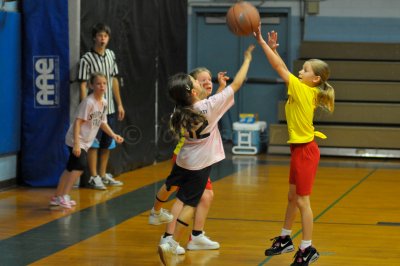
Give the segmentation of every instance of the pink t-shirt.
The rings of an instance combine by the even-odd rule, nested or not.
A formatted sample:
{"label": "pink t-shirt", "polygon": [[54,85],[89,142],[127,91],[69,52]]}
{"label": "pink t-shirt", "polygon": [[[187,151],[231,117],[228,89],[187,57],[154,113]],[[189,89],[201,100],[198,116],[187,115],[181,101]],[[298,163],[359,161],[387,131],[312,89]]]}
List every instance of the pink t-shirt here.
{"label": "pink t-shirt", "polygon": [[[86,151],[90,148],[95,138],[101,124],[102,123],[107,123],[107,101],[103,98],[100,104],[94,97],[93,94],[90,94],[79,104],[77,112],[75,116],[77,120],[77,118],[84,120],[79,133],[80,147]],[[74,145],[74,121],[70,126],[66,135],[66,144],[71,147],[75,146]]]}
{"label": "pink t-shirt", "polygon": [[203,114],[207,118],[208,124],[206,128],[200,133],[201,135],[209,133],[208,137],[198,139],[194,138],[186,137],[184,144],[179,154],[178,154],[176,162],[178,166],[190,170],[200,170],[224,159],[225,155],[222,141],[218,126],[218,122],[226,111],[234,105],[234,90],[228,85],[223,91],[208,98],[200,101],[194,104],[193,108]]}

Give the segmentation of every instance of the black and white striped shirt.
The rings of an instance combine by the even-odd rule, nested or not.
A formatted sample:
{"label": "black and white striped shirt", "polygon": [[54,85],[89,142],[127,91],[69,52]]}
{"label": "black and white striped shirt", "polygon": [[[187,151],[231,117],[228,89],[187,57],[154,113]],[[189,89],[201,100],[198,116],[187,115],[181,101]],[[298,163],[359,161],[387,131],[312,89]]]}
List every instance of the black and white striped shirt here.
{"label": "black and white striped shirt", "polygon": [[108,108],[108,115],[116,112],[115,104],[114,103],[112,86],[113,82],[113,78],[118,74],[118,69],[115,55],[113,51],[106,48],[104,55],[101,55],[92,50],[86,53],[81,57],[79,65],[78,80],[81,82],[89,80],[91,73],[97,72],[101,72],[105,74],[107,79],[107,90],[105,94],[105,98],[107,102]]}

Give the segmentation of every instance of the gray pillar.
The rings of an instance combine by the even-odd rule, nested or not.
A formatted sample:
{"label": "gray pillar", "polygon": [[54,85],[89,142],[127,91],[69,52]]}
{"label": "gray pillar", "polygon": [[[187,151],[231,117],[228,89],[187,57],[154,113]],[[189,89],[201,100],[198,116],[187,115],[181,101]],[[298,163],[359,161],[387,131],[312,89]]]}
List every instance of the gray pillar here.
{"label": "gray pillar", "polygon": [[69,24],[69,37],[70,59],[70,118],[71,122],[79,103],[79,82],[77,81],[77,77],[78,65],[80,57],[80,14],[81,0],[68,0]]}

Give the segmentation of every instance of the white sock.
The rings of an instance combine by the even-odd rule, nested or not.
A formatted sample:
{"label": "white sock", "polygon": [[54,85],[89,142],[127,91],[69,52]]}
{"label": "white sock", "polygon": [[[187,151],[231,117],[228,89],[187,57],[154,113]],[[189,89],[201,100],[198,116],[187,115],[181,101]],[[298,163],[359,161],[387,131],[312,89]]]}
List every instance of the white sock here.
{"label": "white sock", "polygon": [[284,228],[282,228],[281,233],[280,237],[281,236],[285,236],[289,235],[290,236],[292,232],[292,230],[288,230]]}
{"label": "white sock", "polygon": [[312,240],[302,240],[300,245],[300,249],[303,250],[304,250],[308,247],[311,246]]}

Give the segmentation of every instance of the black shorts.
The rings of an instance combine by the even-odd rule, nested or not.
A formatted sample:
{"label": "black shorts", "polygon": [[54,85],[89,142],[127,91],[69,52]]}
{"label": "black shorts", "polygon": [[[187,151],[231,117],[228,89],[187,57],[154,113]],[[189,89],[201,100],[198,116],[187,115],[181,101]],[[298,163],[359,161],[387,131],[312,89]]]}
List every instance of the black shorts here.
{"label": "black shorts", "polygon": [[[111,144],[113,139],[108,135],[104,132],[100,128],[96,136],[96,138],[99,142],[99,148],[102,149],[107,149],[109,148]],[[114,130],[116,117],[116,113],[112,113],[114,114],[108,114],[107,117],[107,123],[112,130]]]}
{"label": "black shorts", "polygon": [[66,169],[71,172],[71,171],[75,170],[80,171],[84,171],[87,166],[87,152],[83,149],[81,149],[81,153],[79,157],[76,157],[72,152],[72,148],[70,147],[68,147],[70,154],[67,164]]}
{"label": "black shorts", "polygon": [[200,170],[190,170],[180,167],[175,163],[172,170],[165,183],[168,191],[173,186],[179,186],[179,190],[175,196],[185,204],[193,207],[197,206],[199,202],[206,187],[207,182],[210,175],[211,170],[211,166],[209,166]]}

